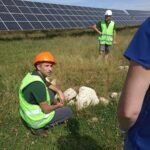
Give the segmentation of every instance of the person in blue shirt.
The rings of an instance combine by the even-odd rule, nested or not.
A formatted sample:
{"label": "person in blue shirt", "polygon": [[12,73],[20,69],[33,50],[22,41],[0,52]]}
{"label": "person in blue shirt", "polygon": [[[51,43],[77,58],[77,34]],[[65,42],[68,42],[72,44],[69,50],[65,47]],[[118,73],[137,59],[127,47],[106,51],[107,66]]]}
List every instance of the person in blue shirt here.
{"label": "person in blue shirt", "polygon": [[135,35],[124,54],[124,55],[130,62],[130,66],[128,71],[127,76],[118,105],[118,118],[120,126],[121,131],[126,135],[124,146],[124,150],[150,150],[150,18],[147,18],[137,31]]}

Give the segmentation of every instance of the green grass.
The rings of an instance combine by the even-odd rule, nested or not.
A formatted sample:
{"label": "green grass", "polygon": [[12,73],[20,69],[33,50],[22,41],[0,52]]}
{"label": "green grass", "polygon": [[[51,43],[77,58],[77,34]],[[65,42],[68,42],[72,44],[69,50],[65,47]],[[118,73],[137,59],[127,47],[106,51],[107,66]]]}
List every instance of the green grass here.
{"label": "green grass", "polygon": [[[122,56],[123,52],[127,47],[130,40],[135,32],[135,29],[129,29],[127,30],[119,31],[117,35],[118,37],[118,44],[112,48],[111,55],[107,65],[103,60],[98,59],[98,45],[95,34],[87,34],[72,36],[71,35],[57,36],[52,38],[42,39],[6,40],[0,41],[0,95],[1,99],[0,112],[0,149],[5,150],[14,149],[18,150],[23,149],[27,149],[69,150],[120,150],[122,145],[122,139],[119,133],[116,114],[117,104],[117,100],[110,99],[109,94],[114,91],[120,92],[126,75],[126,71],[120,71],[118,68],[119,65],[127,65],[128,63]],[[81,111],[77,111],[75,107],[72,107],[74,114],[74,118],[66,124],[61,125],[49,130],[47,138],[36,137],[31,134],[29,130],[24,127],[20,119],[18,108],[18,91],[20,83],[25,74],[33,69],[32,61],[34,56],[39,52],[45,50],[50,50],[56,58],[57,64],[54,68],[53,77],[57,79],[63,90],[71,87],[77,89],[82,86],[88,86],[95,89],[99,97],[103,96],[107,98],[112,102],[107,106],[103,106],[101,103],[93,107],[89,107]],[[99,121],[95,122],[91,121],[93,117],[97,117]]]}

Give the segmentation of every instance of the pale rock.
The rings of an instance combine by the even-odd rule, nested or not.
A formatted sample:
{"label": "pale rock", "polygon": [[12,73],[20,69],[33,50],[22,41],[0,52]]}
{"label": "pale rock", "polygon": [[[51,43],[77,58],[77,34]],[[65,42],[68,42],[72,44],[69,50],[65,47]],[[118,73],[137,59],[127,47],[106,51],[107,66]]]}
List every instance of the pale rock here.
{"label": "pale rock", "polygon": [[94,89],[87,87],[83,86],[79,88],[79,93],[76,97],[77,102],[76,103],[77,109],[80,110],[80,109],[88,107],[89,105],[93,105],[93,106],[99,103],[99,100],[96,94],[95,90],[92,90]]}
{"label": "pale rock", "polygon": [[119,66],[119,69],[122,70],[128,70],[129,68],[130,67],[126,65],[124,66]]}
{"label": "pale rock", "polygon": [[70,100],[67,104],[68,105],[72,105],[70,106],[75,105],[75,101],[74,100]]}
{"label": "pale rock", "polygon": [[112,92],[110,96],[112,98],[116,98],[120,95],[116,92]]}
{"label": "pale rock", "polygon": [[124,69],[124,66],[119,66],[119,69],[122,70]]}
{"label": "pale rock", "polygon": [[96,117],[94,117],[90,120],[93,122],[98,122],[98,118]]}
{"label": "pale rock", "polygon": [[129,66],[128,67],[127,65],[123,67],[127,70],[129,69]]}
{"label": "pale rock", "polygon": [[109,104],[109,100],[103,97],[100,97],[100,102],[105,105],[108,105]]}
{"label": "pale rock", "polygon": [[65,100],[68,101],[69,101],[76,97],[77,93],[74,89],[70,88],[65,91],[64,92]]}

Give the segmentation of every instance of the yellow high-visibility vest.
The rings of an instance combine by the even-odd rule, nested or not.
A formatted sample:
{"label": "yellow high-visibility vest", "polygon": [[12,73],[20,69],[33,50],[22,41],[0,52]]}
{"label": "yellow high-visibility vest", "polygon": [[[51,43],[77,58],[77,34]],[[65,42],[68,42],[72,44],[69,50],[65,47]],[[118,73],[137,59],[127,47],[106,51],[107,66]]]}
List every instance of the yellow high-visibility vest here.
{"label": "yellow high-visibility vest", "polygon": [[22,118],[27,124],[30,127],[36,129],[44,127],[45,125],[51,121],[54,116],[55,112],[56,111],[51,111],[51,112],[47,114],[43,113],[39,105],[33,104],[28,103],[25,99],[23,95],[23,89],[29,85],[30,84],[36,81],[40,81],[41,82],[45,85],[46,89],[46,99],[49,105],[50,105],[50,98],[47,86],[45,84],[41,78],[39,76],[33,75],[30,73],[28,73],[22,81],[19,91],[19,97],[20,101],[19,102],[20,106],[19,111]]}
{"label": "yellow high-visibility vest", "polygon": [[100,44],[103,44],[112,45],[113,37],[114,27],[114,23],[115,25],[114,21],[111,21],[108,26],[108,28],[104,19],[102,22],[101,20],[101,24],[102,32],[101,36],[98,37],[98,39],[100,42]]}

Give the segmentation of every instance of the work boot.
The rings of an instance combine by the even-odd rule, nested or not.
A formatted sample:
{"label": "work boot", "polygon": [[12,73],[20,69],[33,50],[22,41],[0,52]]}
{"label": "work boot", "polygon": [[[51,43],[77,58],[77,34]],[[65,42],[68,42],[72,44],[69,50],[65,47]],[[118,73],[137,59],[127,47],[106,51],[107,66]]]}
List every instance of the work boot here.
{"label": "work boot", "polygon": [[40,128],[42,129],[31,129],[31,133],[34,135],[43,137],[47,137],[48,135],[46,129]]}

